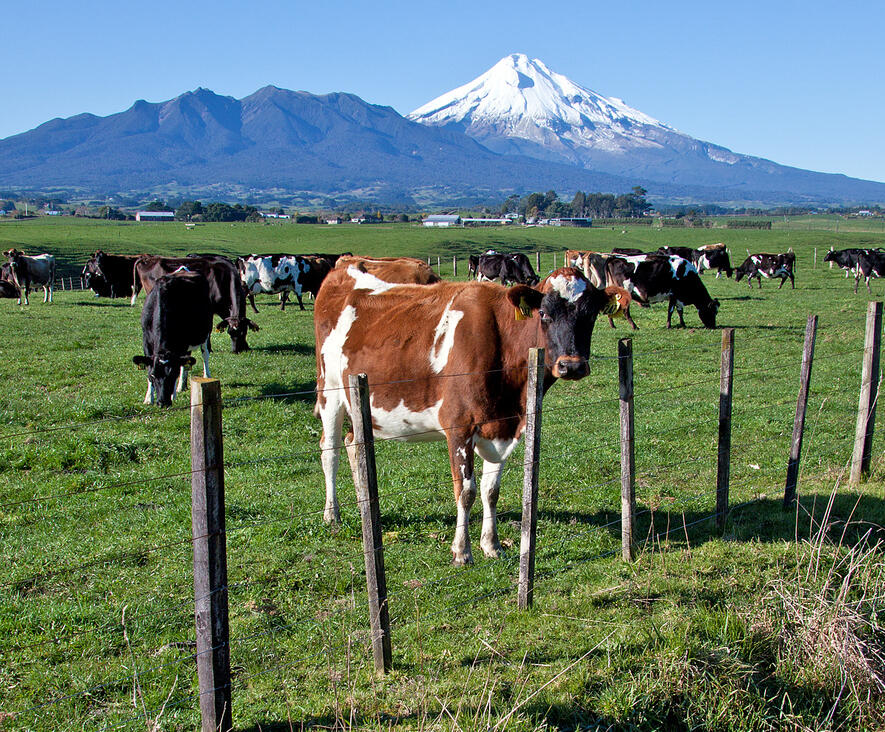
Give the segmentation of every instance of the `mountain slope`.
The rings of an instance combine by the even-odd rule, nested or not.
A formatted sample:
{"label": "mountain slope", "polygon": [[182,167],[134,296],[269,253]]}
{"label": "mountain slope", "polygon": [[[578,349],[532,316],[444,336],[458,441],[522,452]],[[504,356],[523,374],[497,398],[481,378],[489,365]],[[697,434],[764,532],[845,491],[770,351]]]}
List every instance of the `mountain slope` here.
{"label": "mountain slope", "polygon": [[679,185],[724,187],[735,193],[794,191],[798,200],[832,196],[879,199],[885,184],[796,169],[759,158],[737,154],[721,146],[697,140],[629,106],[619,99],[607,98],[550,70],[544,63],[521,54],[507,56],[480,77],[425,104],[406,116],[423,124],[462,131],[494,151],[572,163],[610,174]]}
{"label": "mountain slope", "polygon": [[0,141],[0,186],[30,188],[78,188],[102,192],[144,190],[173,186],[195,192],[253,189],[326,194],[416,196],[421,200],[441,200],[469,196],[485,199],[539,188],[627,190],[636,182],[584,170],[495,154],[459,132],[431,128],[408,121],[389,107],[368,104],[355,95],[339,93],[320,96],[268,86],[239,101],[201,88],[162,103],[136,102],[129,110],[103,118],[89,115],[53,120],[27,132]]}

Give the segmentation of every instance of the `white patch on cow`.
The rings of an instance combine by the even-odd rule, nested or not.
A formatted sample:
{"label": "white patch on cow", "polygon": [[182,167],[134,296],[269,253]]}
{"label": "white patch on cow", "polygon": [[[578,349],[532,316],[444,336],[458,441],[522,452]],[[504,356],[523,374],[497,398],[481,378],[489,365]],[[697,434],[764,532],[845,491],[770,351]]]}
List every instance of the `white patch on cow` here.
{"label": "white patch on cow", "polygon": [[679,268],[684,265],[684,270],[682,276],[685,276],[693,271],[696,273],[698,272],[697,268],[689,261],[676,255],[670,255],[669,259],[672,272],[675,279],[680,279]]}
{"label": "white patch on cow", "polygon": [[184,265],[182,265],[172,272],[172,274],[184,273],[188,273],[192,271],[189,269]]}
{"label": "white patch on cow", "polygon": [[389,283],[384,281],[372,274],[360,270],[352,265],[347,268],[347,273],[354,281],[354,289],[365,290],[370,290],[369,295],[374,295],[381,294],[396,286],[396,283]]}
{"label": "white patch on cow", "polygon": [[557,292],[563,299],[570,303],[575,303],[586,290],[588,284],[585,280],[561,275],[558,275],[547,280],[553,290]]}
{"label": "white patch on cow", "polygon": [[414,410],[406,406],[403,401],[389,411],[378,406],[370,399],[374,426],[374,435],[380,439],[392,439],[410,442],[418,442],[435,441],[447,438],[445,431],[441,423],[439,415],[443,400],[422,410]]}
{"label": "white patch on cow", "polygon": [[447,305],[436,327],[430,354],[430,364],[435,373],[441,373],[445,367],[453,347],[456,330],[458,324],[464,316],[464,311],[451,309],[454,297]]}
{"label": "white patch on cow", "polygon": [[321,350],[321,356],[326,389],[340,389],[343,385],[343,374],[348,364],[348,360],[344,353],[344,346],[350,329],[357,317],[354,306],[348,305],[342,311],[335,326],[324,341]]}
{"label": "white patch on cow", "polygon": [[521,427],[517,433],[513,438],[505,439],[497,439],[491,440],[479,437],[475,437],[475,452],[485,461],[493,463],[501,463],[506,461],[519,441],[524,427]]}

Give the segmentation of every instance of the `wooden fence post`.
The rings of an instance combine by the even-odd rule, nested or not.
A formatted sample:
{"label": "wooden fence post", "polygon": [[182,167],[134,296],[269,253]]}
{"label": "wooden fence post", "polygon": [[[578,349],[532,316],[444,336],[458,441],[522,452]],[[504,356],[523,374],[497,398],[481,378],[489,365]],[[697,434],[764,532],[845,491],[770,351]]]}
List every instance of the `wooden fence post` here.
{"label": "wooden fence post", "polygon": [[524,472],[518,594],[518,609],[526,609],[532,607],[533,601],[537,517],[539,465],[543,390],[545,361],[545,350],[541,348],[530,348],[528,356],[528,380],[526,392],[526,415]]}
{"label": "wooden fence post", "polygon": [[718,530],[723,530],[729,509],[731,434],[733,390],[734,352],[734,328],[725,328],[722,335],[720,371],[720,388],[717,475],[716,510],[716,522]]}
{"label": "wooden fence post", "polygon": [[222,411],[220,382],[216,379],[193,377],[191,383],[192,534],[193,544],[196,640],[196,656],[200,696],[200,706],[203,732],[225,731],[232,729],[230,660],[224,495],[224,470],[222,436]]}
{"label": "wooden fence post", "polygon": [[358,469],[357,496],[361,517],[373,653],[375,669],[378,674],[386,674],[392,669],[392,658],[390,630],[379,501],[368,380],[366,374],[349,375],[350,399],[354,438],[352,448],[355,452],[355,462]]}
{"label": "wooden fence post", "polygon": [[621,512],[622,558],[626,561],[632,561],[634,556],[635,475],[634,424],[633,381],[633,355],[631,337],[618,340],[620,416],[621,473]]}
{"label": "wooden fence post", "polygon": [[541,265],[540,252],[536,250],[536,263],[535,268],[537,273],[540,275],[541,271]]}
{"label": "wooden fence post", "polygon": [[800,378],[800,387],[794,420],[790,456],[788,464],[783,506],[788,509],[796,499],[797,491],[797,485],[805,421],[814,353],[818,315],[808,316],[805,337]]}
{"label": "wooden fence post", "polygon": [[856,434],[849,481],[850,485],[857,485],[869,473],[878,389],[880,365],[880,355],[883,302],[870,302],[867,313],[861,389],[856,429]]}
{"label": "wooden fence post", "polygon": [[457,256],[453,254],[453,278],[457,278]]}

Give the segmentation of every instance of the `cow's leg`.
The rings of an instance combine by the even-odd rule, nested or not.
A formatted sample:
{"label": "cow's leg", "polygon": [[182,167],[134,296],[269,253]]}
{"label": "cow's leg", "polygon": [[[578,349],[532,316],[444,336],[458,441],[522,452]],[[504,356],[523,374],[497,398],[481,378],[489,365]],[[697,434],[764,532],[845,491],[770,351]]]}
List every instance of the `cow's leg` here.
{"label": "cow's leg", "polygon": [[499,496],[502,469],[503,463],[484,461],[481,482],[481,497],[483,505],[483,518],[480,545],[486,557],[493,558],[499,558],[503,550],[498,537],[496,509]]}
{"label": "cow's leg", "polygon": [[281,311],[284,311],[286,304],[288,300],[288,291],[284,290],[280,292],[279,297],[281,305]]}
{"label": "cow's leg", "polygon": [[633,330],[638,330],[638,326],[636,324],[633,320],[630,314],[629,305],[624,311],[624,316],[627,321],[631,326]]}
{"label": "cow's leg", "polygon": [[300,293],[296,292],[296,296],[299,306],[300,310],[304,311],[305,309],[303,302],[302,296]]}
{"label": "cow's leg", "polygon": [[172,399],[174,400],[175,396],[180,392],[184,392],[186,390],[189,371],[189,367],[183,364],[180,369],[180,374],[173,391]]}
{"label": "cow's leg", "polygon": [[24,303],[26,306],[29,305],[29,296],[30,284],[28,283],[27,282],[23,290],[24,299]]}
{"label": "cow's leg", "polygon": [[872,277],[872,273],[870,276],[866,277],[866,285],[868,289],[868,293],[871,294],[871,290],[870,281]]}
{"label": "cow's leg", "polygon": [[453,556],[453,563],[457,567],[473,563],[469,531],[469,520],[471,509],[476,497],[476,484],[474,468],[474,445],[472,436],[462,431],[450,430],[447,434],[447,438],[456,507],[456,525],[451,549]]}
{"label": "cow's leg", "polygon": [[52,293],[51,285],[47,284],[43,284],[44,294],[44,301],[43,299],[44,304],[48,302],[52,302],[52,297],[51,293]]}
{"label": "cow's leg", "polygon": [[319,408],[323,429],[320,441],[321,459],[324,475],[326,491],[326,497],[324,511],[324,522],[329,523],[340,523],[340,512],[336,490],[336,483],[340,457],[341,436],[345,412],[337,391],[333,390],[325,395],[324,404]]}
{"label": "cow's leg", "polygon": [[501,476],[505,463],[514,448],[518,443],[518,438],[507,440],[488,440],[481,438],[476,438],[476,451],[483,460],[483,472],[481,482],[481,494],[483,505],[483,520],[481,538],[481,546],[485,555],[490,558],[497,558],[501,556],[502,550],[497,531],[497,522],[496,509],[499,495]]}
{"label": "cow's leg", "polygon": [[614,329],[616,328],[614,321],[614,319],[610,316],[608,316],[609,323],[611,328]]}
{"label": "cow's leg", "polygon": [[257,309],[255,302],[254,293],[250,292],[249,292],[247,296],[252,309],[255,313],[259,312]]}
{"label": "cow's leg", "polygon": [[859,281],[860,279],[860,273],[858,273],[855,278],[854,294],[857,294]]}
{"label": "cow's leg", "polygon": [[200,346],[204,369],[204,378],[210,378],[209,361],[210,346],[209,345],[209,338]]}
{"label": "cow's leg", "polygon": [[791,289],[795,289],[795,284],[794,277],[791,273],[790,275],[791,285]]}
{"label": "cow's leg", "polygon": [[153,404],[155,400],[155,396],[154,387],[152,381],[148,377],[148,386],[146,394],[143,403],[147,405]]}

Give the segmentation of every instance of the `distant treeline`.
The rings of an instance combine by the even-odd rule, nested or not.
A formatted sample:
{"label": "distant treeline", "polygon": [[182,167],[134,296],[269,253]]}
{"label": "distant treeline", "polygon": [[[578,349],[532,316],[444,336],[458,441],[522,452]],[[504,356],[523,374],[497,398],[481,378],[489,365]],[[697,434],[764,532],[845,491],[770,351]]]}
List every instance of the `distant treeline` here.
{"label": "distant treeline", "polygon": [[651,208],[645,197],[648,191],[640,186],[635,186],[630,194],[590,193],[578,191],[570,202],[562,201],[554,190],[545,193],[535,192],[523,197],[512,195],[502,203],[500,214],[515,213],[526,218],[576,218],[629,219],[641,217]]}

